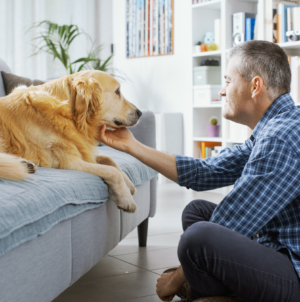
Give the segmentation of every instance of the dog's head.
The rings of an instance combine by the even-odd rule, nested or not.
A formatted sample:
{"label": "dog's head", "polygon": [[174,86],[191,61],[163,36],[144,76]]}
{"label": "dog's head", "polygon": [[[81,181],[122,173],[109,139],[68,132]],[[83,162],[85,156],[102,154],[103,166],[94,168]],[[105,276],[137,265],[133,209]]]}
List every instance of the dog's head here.
{"label": "dog's head", "polygon": [[114,128],[134,126],[138,121],[142,113],[138,108],[124,98],[120,89],[120,83],[114,78],[108,74],[100,71],[91,70],[77,73],[72,75],[72,79],[69,83],[70,100],[72,110],[77,126],[82,129],[89,125],[93,125],[97,127],[104,124]]}

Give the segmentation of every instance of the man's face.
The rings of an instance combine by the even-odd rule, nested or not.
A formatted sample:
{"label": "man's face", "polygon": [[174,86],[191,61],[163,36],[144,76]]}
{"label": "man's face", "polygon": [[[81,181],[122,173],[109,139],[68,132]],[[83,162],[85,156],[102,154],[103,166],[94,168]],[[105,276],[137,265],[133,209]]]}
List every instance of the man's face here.
{"label": "man's face", "polygon": [[239,73],[237,67],[241,62],[240,58],[234,55],[229,61],[227,68],[226,75],[224,76],[226,81],[226,85],[222,89],[220,93],[221,96],[225,97],[225,101],[223,113],[223,117],[230,120],[243,124],[244,124],[251,109],[252,102],[250,102],[251,98],[251,83],[244,80]]}

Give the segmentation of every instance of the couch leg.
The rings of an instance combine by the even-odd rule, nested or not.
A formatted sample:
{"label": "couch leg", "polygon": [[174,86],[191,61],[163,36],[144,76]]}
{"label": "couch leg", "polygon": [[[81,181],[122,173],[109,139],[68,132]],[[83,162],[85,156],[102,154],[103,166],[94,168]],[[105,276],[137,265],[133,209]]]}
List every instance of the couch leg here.
{"label": "couch leg", "polygon": [[148,218],[143,221],[143,222],[138,225],[138,234],[139,246],[142,247],[146,247],[147,243],[148,227]]}

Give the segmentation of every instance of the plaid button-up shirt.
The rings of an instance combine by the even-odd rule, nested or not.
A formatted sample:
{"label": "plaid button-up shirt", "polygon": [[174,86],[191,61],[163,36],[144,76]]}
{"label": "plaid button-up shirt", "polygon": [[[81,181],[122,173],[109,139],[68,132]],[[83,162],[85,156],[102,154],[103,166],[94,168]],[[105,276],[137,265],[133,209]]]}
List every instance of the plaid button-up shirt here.
{"label": "plaid button-up shirt", "polygon": [[251,137],[242,145],[222,150],[219,155],[205,159],[197,159],[176,155],[179,185],[199,191],[214,189],[234,184],[234,188],[215,209],[210,221],[229,228],[242,234],[255,240],[260,243],[277,250],[284,248],[288,249],[295,268],[300,278],[300,108],[295,106],[290,94],[284,94],[274,101],[264,114],[254,129]]}

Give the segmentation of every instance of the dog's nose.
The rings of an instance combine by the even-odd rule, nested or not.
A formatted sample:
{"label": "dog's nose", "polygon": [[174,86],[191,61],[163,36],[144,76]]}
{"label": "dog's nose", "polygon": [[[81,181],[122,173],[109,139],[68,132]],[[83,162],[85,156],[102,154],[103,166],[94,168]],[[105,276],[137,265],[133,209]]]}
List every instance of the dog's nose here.
{"label": "dog's nose", "polygon": [[136,113],[139,119],[142,115],[142,112],[138,109],[137,109]]}

